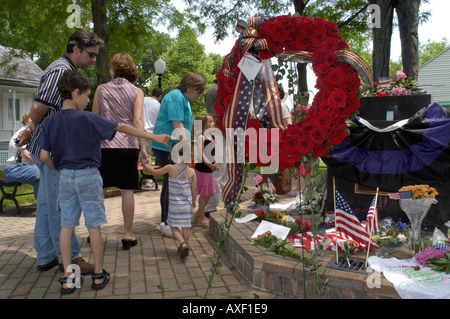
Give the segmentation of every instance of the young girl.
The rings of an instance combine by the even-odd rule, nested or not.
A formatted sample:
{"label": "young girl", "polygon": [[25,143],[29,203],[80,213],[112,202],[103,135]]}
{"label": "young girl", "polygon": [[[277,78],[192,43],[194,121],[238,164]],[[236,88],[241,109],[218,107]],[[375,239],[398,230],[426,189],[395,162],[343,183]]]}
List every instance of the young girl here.
{"label": "young girl", "polygon": [[215,152],[214,147],[210,153],[208,147],[208,152],[204,152],[205,148],[211,143],[215,142],[204,135],[205,131],[210,128],[214,128],[215,124],[213,116],[208,114],[205,114],[197,116],[196,120],[202,120],[202,135],[198,136],[198,143],[199,147],[198,150],[201,157],[199,158],[200,162],[195,164],[195,171],[197,178],[197,187],[199,198],[198,209],[194,218],[198,225],[207,228],[209,227],[209,220],[205,215],[204,209],[209,200],[216,191],[212,172],[220,169],[215,160]]}
{"label": "young girl", "polygon": [[[172,234],[179,244],[177,252],[181,258],[187,257],[189,253],[188,241],[190,236],[191,221],[193,210],[196,206],[197,186],[196,174],[190,166],[190,155],[188,160],[183,159],[183,150],[191,149],[190,143],[186,139],[172,145],[171,158],[177,164],[171,165],[167,165],[161,168],[154,170],[150,164],[143,164],[144,170],[154,176],[162,176],[168,173],[169,202],[167,222],[171,229]],[[183,161],[179,162],[173,153],[173,149],[179,149],[178,154]]]}

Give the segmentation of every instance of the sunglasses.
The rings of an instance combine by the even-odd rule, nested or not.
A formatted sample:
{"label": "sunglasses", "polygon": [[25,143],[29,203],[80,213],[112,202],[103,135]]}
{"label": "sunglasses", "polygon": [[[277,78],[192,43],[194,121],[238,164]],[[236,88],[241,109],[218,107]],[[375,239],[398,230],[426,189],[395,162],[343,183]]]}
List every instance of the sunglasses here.
{"label": "sunglasses", "polygon": [[98,57],[98,53],[90,52],[84,49],[81,50],[84,51],[89,55],[89,57],[93,58],[94,57]]}

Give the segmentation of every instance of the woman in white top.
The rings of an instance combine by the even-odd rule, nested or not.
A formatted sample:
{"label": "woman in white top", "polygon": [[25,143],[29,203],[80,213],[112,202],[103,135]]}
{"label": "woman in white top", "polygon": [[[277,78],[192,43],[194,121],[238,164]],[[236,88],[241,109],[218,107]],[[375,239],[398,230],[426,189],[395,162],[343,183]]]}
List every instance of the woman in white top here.
{"label": "woman in white top", "polygon": [[37,197],[40,179],[40,171],[31,159],[30,154],[26,149],[26,145],[21,147],[17,146],[15,141],[18,137],[20,132],[27,129],[31,124],[30,113],[28,112],[23,115],[23,123],[25,126],[20,129],[14,134],[9,143],[7,164],[4,170],[4,177],[7,182],[19,182],[32,185],[34,188],[34,196]]}

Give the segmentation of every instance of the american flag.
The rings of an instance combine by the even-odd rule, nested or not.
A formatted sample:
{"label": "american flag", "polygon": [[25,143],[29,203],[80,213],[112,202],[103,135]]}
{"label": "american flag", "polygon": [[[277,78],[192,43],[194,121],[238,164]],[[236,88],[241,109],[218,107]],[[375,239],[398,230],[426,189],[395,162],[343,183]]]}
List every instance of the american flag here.
{"label": "american flag", "polygon": [[376,207],[376,197],[375,195],[370,206],[368,212],[366,219],[366,230],[367,230],[369,234],[375,234],[380,232],[380,228],[378,215],[378,211]]}
{"label": "american flag", "polygon": [[394,200],[407,199],[412,199],[412,191],[408,190],[410,191],[403,191],[391,193],[388,193],[389,198]]}
{"label": "american flag", "polygon": [[276,191],[276,189],[270,178],[268,178],[268,184],[270,189],[274,191]]}
{"label": "american flag", "polygon": [[[362,246],[368,246],[368,244],[371,239],[369,234],[354,214],[349,206],[344,199],[336,189],[336,218],[335,222],[336,226],[336,231],[341,233],[343,238],[349,238],[356,242]],[[372,240],[371,245],[372,247],[376,248],[378,247]]]}
{"label": "american flag", "polygon": [[259,184],[263,181],[263,177],[253,172],[252,173],[252,177],[255,181],[257,186],[259,186]]}

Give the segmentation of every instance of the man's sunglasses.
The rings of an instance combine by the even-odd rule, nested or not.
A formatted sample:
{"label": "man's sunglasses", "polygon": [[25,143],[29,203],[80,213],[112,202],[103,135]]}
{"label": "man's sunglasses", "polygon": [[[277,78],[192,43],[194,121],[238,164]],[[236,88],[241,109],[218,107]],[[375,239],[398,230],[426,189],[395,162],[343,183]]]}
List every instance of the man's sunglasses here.
{"label": "man's sunglasses", "polygon": [[84,49],[81,50],[84,51],[87,53],[88,53],[89,57],[93,58],[94,57],[98,57],[98,54],[93,52],[90,52]]}

